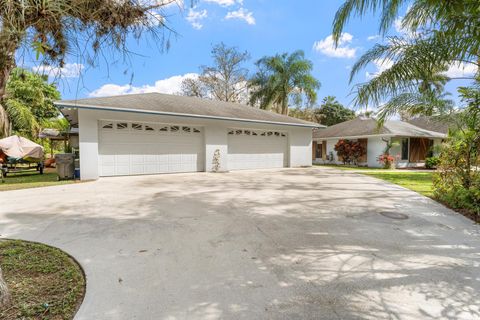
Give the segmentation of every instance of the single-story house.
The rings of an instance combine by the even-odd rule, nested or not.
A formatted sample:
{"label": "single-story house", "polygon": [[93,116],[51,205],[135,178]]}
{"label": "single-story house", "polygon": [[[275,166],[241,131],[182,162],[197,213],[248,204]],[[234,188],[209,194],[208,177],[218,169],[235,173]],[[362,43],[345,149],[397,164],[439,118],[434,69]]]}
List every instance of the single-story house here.
{"label": "single-story house", "polygon": [[319,127],[317,124],[240,104],[189,97],[156,93],[145,93],[106,97],[59,101],[55,103],[73,126],[79,128],[79,162],[81,179],[94,179],[105,176],[132,175],[183,172],[212,171],[214,167],[222,171],[248,169],[311,166],[312,128]]}
{"label": "single-story house", "polygon": [[395,142],[389,154],[396,158],[395,163],[395,167],[410,167],[423,166],[426,158],[434,154],[436,144],[440,145],[442,141],[446,136],[446,132],[440,132],[427,130],[403,121],[386,121],[383,127],[379,128],[375,119],[360,116],[355,119],[337,124],[324,129],[318,129],[313,131],[312,156],[313,163],[324,163],[341,164],[334,149],[337,142],[342,139],[357,141],[364,146],[367,152],[359,161],[358,166],[379,167],[382,165],[378,162],[378,157],[383,153],[386,147],[386,141]]}

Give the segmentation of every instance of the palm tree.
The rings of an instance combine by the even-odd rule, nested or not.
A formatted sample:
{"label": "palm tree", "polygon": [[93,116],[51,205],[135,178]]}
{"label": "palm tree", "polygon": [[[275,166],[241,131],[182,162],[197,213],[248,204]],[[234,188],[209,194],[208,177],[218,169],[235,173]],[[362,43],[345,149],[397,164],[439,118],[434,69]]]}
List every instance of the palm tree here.
{"label": "palm tree", "polygon": [[313,67],[312,62],[306,59],[303,51],[298,50],[291,54],[285,53],[269,57],[264,57],[256,62],[258,70],[251,80],[249,86],[252,91],[250,99],[250,103],[254,105],[258,104],[263,109],[274,109],[276,112],[287,115],[289,108],[289,102],[292,98],[294,104],[299,105],[305,96],[308,105],[315,104],[317,96],[316,92],[320,87],[320,82],[311,75]]}
{"label": "palm tree", "polygon": [[[354,101],[357,105],[378,105],[383,101],[389,101],[380,108],[380,121],[397,112],[425,114],[443,113],[452,109],[452,103],[443,92],[443,85],[448,81],[465,78],[473,80],[479,75],[469,77],[449,78],[444,74],[450,66],[461,63],[480,66],[480,25],[478,21],[478,0],[432,1],[415,0],[402,20],[402,26],[410,35],[406,37],[389,37],[386,44],[377,44],[360,58],[352,69],[350,80],[362,69],[371,62],[384,63],[391,62],[391,66],[366,83],[359,84],[356,88],[356,93]],[[380,33],[385,34],[397,17],[406,0],[347,0],[336,14],[333,30],[334,38],[337,42],[350,15],[363,15],[370,11],[381,11]]]}

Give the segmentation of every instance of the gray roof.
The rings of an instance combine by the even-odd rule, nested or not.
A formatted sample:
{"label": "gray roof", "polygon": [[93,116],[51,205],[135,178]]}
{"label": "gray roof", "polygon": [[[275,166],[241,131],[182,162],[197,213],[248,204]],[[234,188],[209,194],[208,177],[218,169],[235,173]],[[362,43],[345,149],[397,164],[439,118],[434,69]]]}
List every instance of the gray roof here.
{"label": "gray roof", "polygon": [[322,125],[268,111],[263,110],[242,104],[190,97],[157,93],[144,93],[105,97],[73,100],[63,100],[54,103],[61,108],[67,107],[134,112],[167,115],[239,121],[255,122],[308,127],[323,127]]}
{"label": "gray roof", "polygon": [[413,119],[407,120],[407,122],[420,128],[431,131],[447,134],[449,128],[452,124],[447,121],[448,120],[432,117],[428,117],[424,116],[422,117],[418,117]]}
{"label": "gray roof", "polygon": [[375,119],[362,117],[361,116],[352,120],[344,122],[328,127],[329,128],[315,130],[313,134],[313,138],[333,138],[356,137],[371,136],[373,135],[388,136],[423,137],[428,138],[444,138],[446,134],[444,134],[423,129],[408,123],[401,121],[386,121],[384,125],[379,128]]}

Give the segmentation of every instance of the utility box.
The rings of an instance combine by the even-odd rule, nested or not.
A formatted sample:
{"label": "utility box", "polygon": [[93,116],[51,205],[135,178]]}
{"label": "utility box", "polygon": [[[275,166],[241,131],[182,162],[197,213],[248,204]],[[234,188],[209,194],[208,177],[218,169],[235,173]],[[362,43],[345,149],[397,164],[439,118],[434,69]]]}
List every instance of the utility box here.
{"label": "utility box", "polygon": [[74,163],[74,154],[68,153],[64,153],[66,154],[57,154],[55,155],[55,159],[58,177],[59,180],[63,180],[72,179],[74,178],[74,168],[75,170]]}

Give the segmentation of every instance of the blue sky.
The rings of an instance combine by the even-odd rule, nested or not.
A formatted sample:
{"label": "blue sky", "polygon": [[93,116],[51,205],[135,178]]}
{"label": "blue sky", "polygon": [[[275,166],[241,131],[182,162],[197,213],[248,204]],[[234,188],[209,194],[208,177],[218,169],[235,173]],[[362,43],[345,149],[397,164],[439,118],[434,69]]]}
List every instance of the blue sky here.
{"label": "blue sky", "polygon": [[[235,46],[250,53],[252,58],[247,65],[253,74],[255,61],[265,55],[302,50],[314,65],[313,75],[323,84],[318,92],[319,101],[327,95],[335,95],[339,101],[348,106],[353,98],[350,94],[352,87],[348,81],[350,69],[358,57],[377,42],[382,40],[378,35],[378,17],[371,16],[351,19],[345,31],[341,45],[335,50],[331,40],[332,23],[335,13],[343,1],[339,0],[296,1],[286,0],[198,0],[192,9],[189,5],[189,0],[186,0],[183,10],[176,5],[170,5],[166,10],[169,16],[167,24],[176,31],[176,35],[166,35],[170,40],[170,49],[162,53],[156,45],[147,35],[139,41],[129,40],[129,47],[137,55],[131,55],[129,62],[117,61],[109,56],[106,60],[100,60],[98,66],[92,67],[87,66],[84,61],[69,57],[65,68],[61,71],[62,75],[59,85],[63,99],[153,91],[172,93],[178,91],[180,82],[184,77],[199,72],[199,66],[211,64],[210,52],[212,45],[222,42],[230,46]],[[383,66],[371,65],[356,77],[354,83],[364,82]],[[401,33],[399,26],[393,26],[389,34],[394,35]],[[47,73],[50,68],[41,66],[36,69]]]}

